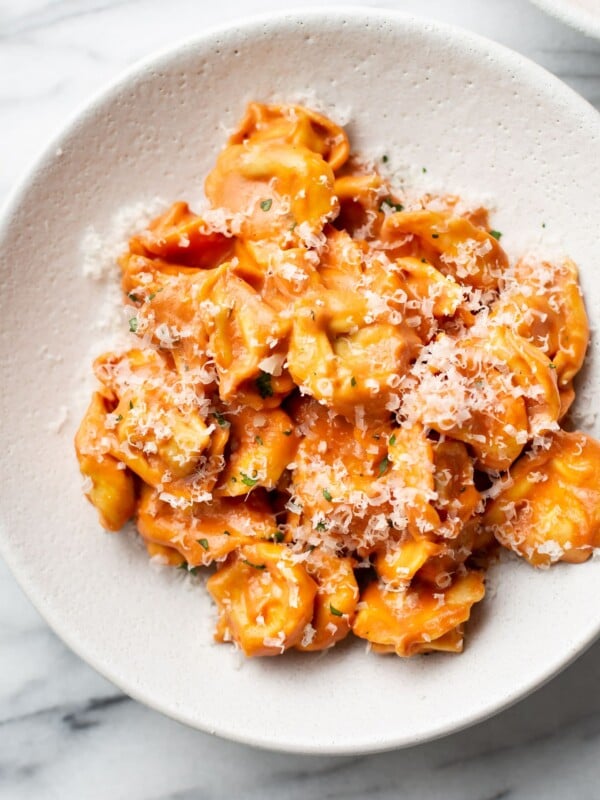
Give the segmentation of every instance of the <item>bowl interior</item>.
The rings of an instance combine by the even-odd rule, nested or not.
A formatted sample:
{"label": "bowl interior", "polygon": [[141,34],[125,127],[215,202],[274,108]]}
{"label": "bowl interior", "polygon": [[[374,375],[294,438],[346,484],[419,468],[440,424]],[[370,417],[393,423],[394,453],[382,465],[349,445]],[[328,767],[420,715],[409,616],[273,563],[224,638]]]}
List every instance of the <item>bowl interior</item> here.
{"label": "bowl interior", "polygon": [[[382,11],[340,11],[281,15],[206,34],[139,67],[88,107],[47,151],[11,201],[1,229],[1,326],[3,479],[0,486],[2,552],[34,602],[55,629],[83,658],[135,697],[191,725],[254,744],[278,749],[325,753],[370,751],[415,743],[457,729],[494,712],[553,675],[597,635],[600,623],[600,566],[597,561],[540,572],[514,560],[491,571],[487,598],[470,625],[466,652],[458,657],[431,656],[408,661],[366,654],[362,642],[347,643],[326,654],[244,662],[229,647],[212,645],[213,610],[199,579],[152,568],[134,536],[101,534],[94,511],[83,498],[71,440],[87,401],[90,356],[101,351],[114,319],[127,326],[111,305],[119,278],[116,266],[95,280],[85,275],[81,241],[88,226],[107,236],[118,211],[156,198],[198,200],[203,178],[248,99],[304,99],[348,125],[354,148],[378,157],[385,153],[398,178],[489,201],[496,207],[492,222],[512,256],[531,250],[570,254],[580,266],[587,305],[593,315],[600,306],[600,284],[595,278],[600,200],[594,166],[600,163],[599,122],[592,108],[545,72],[502,48],[457,30]],[[579,412],[588,431],[599,432],[592,415],[584,416],[599,385],[600,362],[594,340],[580,388]]]}

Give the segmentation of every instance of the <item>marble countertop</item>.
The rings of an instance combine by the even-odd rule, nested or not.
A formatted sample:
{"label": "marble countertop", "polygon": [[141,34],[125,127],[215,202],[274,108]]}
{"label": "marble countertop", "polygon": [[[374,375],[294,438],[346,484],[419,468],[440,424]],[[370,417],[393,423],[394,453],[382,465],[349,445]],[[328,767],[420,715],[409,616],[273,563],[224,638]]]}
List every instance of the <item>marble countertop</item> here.
{"label": "marble countertop", "polygon": [[[261,798],[320,800],[327,798],[415,798],[419,800],[491,800],[527,798],[592,800],[600,796],[600,642],[543,689],[495,718],[443,740],[402,751],[364,757],[305,757],[257,751],[191,730],[133,702],[82,662],[52,633],[22,593],[4,564],[0,561],[0,800],[163,800]],[[0,200],[45,141],[80,103],[137,58],[208,25],[283,6],[276,0],[225,0],[212,4],[187,0],[0,0]],[[394,7],[464,26],[496,40],[532,58],[563,79],[598,108],[600,104],[600,43],[569,29],[522,0],[381,0],[366,5]],[[291,0],[290,6],[319,6],[319,2]]]}

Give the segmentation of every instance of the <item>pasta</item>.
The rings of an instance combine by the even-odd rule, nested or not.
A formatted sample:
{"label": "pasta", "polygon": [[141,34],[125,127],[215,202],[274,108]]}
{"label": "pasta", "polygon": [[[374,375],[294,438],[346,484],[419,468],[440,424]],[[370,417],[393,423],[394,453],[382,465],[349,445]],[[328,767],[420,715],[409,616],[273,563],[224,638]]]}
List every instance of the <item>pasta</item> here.
{"label": "pasta", "polygon": [[105,529],[116,532],[132,517],[152,559],[190,571],[211,566],[207,587],[218,608],[217,641],[234,643],[248,656],[274,656],[290,649],[306,652],[328,649],[352,633],[376,652],[407,656],[434,651],[460,652],[472,607],[484,598],[486,570],[501,545],[536,567],[586,560],[600,543],[599,442],[560,426],[574,398],[573,379],[583,364],[589,333],[575,265],[567,259],[552,263],[529,256],[511,264],[483,208],[467,209],[458,197],[425,195],[416,200],[394,190],[384,171],[352,154],[345,131],[323,115],[299,106],[251,104],[205,181],[207,205],[198,215],[180,201],[132,238],[119,263],[132,343],[126,352],[104,354],[93,363],[98,385],[74,441],[86,491]]}

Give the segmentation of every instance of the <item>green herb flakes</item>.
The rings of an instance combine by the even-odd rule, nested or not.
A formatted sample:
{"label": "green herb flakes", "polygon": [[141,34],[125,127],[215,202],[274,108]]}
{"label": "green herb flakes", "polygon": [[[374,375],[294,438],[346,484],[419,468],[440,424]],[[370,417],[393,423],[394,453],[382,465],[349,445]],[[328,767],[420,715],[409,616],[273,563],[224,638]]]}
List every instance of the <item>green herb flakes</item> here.
{"label": "green herb flakes", "polygon": [[251,488],[255,486],[258,482],[258,478],[253,478],[242,472],[240,472],[241,479],[243,484]]}
{"label": "green herb flakes", "polygon": [[257,564],[252,562],[247,559],[242,559],[243,563],[244,563],[251,567],[259,570],[263,570],[266,568],[266,564]]}
{"label": "green herb flakes", "polygon": [[261,370],[260,376],[256,380],[256,386],[259,393],[262,398],[272,397],[274,393],[273,390],[271,380],[271,375]]}
{"label": "green herb flakes", "polygon": [[383,212],[385,208],[392,209],[396,212],[400,212],[404,210],[404,206],[399,203],[394,203],[392,199],[388,197],[383,200],[380,205],[379,210]]}
{"label": "green herb flakes", "polygon": [[194,567],[189,565],[186,561],[183,561],[178,567],[178,569],[184,570],[188,573],[193,575],[197,574],[198,570],[198,567]]}
{"label": "green herb flakes", "polygon": [[387,455],[386,455],[379,464],[378,473],[380,477],[386,472],[390,464],[390,461]]}

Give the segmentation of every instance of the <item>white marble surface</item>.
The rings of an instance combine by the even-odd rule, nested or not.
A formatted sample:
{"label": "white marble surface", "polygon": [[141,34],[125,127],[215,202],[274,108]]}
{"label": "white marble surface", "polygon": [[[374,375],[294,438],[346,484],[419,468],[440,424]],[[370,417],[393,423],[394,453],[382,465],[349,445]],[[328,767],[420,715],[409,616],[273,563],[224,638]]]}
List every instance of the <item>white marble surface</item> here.
{"label": "white marble surface", "polygon": [[[419,800],[498,800],[505,797],[592,800],[600,797],[600,643],[546,687],[512,709],[463,733],[409,750],[361,758],[301,757],[256,751],[185,728],[131,701],[77,658],[52,633],[21,592],[5,566],[0,561],[0,800],[42,799],[129,800],[272,798],[319,800],[326,798],[415,798]],[[221,0],[217,3],[185,0],[0,0],[0,200],[48,137],[82,101],[136,59],[207,25],[282,6],[274,0]],[[390,0],[368,4],[395,7],[458,24],[497,40],[535,59],[600,108],[600,44],[564,27],[523,0]],[[319,4],[297,0],[292,6]]]}

